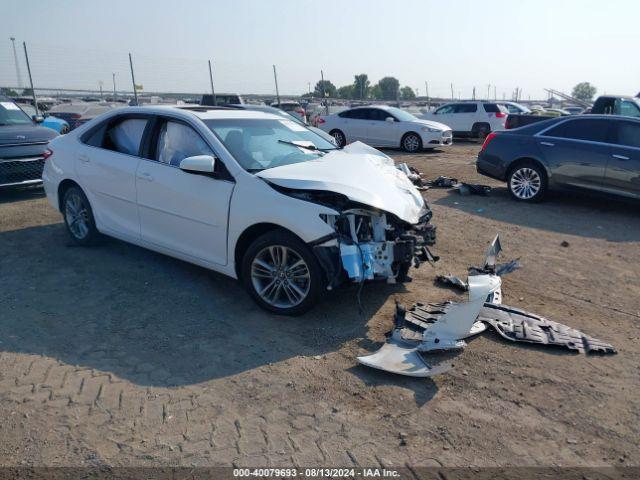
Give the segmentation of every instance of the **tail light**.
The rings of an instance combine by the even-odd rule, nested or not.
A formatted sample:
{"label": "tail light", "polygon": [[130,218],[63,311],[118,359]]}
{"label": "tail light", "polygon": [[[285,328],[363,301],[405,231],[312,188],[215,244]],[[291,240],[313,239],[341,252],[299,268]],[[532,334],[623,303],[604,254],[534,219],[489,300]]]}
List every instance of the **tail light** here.
{"label": "tail light", "polygon": [[301,108],[296,108],[295,111],[297,113],[304,116],[305,114],[305,110]]}
{"label": "tail light", "polygon": [[488,146],[489,144],[498,134],[497,132],[490,132],[485,139],[481,149],[481,152],[484,152]]}
{"label": "tail light", "polygon": [[496,118],[503,118],[507,117],[508,113],[498,112],[495,114]]}
{"label": "tail light", "polygon": [[45,160],[49,158],[53,153],[53,151],[52,150],[47,148],[43,153],[43,157]]}
{"label": "tail light", "polygon": [[316,120],[316,124],[318,124],[318,125],[326,123],[326,122],[322,117],[318,117]]}

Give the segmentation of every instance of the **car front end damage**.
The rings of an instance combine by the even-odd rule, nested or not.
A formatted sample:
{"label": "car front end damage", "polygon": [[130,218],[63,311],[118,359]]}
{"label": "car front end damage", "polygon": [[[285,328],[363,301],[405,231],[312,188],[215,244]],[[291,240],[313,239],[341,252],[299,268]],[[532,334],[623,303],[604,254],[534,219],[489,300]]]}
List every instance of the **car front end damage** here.
{"label": "car front end damage", "polygon": [[377,280],[392,283],[408,281],[407,274],[411,266],[417,267],[424,262],[434,262],[438,259],[432,255],[428,247],[434,245],[436,240],[436,227],[431,223],[432,211],[425,205],[417,223],[412,224],[402,220],[392,214],[350,201],[346,197],[330,192],[306,191],[308,192],[287,192],[292,196],[322,203],[336,210],[336,214],[320,214],[321,219],[333,229],[334,233],[309,242],[326,275],[327,288],[331,289],[345,282],[353,282],[358,283],[370,280]]}

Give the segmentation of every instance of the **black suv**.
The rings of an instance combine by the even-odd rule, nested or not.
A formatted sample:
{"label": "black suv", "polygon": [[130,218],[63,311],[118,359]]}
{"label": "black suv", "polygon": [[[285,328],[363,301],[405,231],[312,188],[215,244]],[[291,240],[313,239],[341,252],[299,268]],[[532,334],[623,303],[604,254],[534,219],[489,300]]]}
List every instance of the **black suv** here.
{"label": "black suv", "polygon": [[0,96],[0,187],[21,187],[41,183],[41,179],[47,146],[50,140],[58,135],[56,131],[38,125],[37,118],[31,118],[25,113],[9,98]]}

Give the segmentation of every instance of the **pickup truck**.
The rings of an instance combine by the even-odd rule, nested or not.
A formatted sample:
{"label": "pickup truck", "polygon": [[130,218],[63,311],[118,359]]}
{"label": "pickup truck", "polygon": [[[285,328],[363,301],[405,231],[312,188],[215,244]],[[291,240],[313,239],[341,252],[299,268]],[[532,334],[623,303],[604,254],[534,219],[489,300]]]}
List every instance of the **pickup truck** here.
{"label": "pickup truck", "polygon": [[[584,112],[594,114],[619,115],[640,118],[640,98],[627,96],[613,96],[607,95],[598,97],[590,111]],[[505,129],[512,129],[549,119],[549,116],[537,115],[509,115],[505,123]]]}

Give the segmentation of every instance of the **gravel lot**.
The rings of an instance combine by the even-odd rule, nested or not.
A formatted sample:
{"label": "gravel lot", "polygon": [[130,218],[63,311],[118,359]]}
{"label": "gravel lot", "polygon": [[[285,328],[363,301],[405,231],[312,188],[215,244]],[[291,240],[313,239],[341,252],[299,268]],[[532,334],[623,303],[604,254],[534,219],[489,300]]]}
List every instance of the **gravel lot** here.
{"label": "gravel lot", "polygon": [[[5,465],[103,465],[374,466],[638,465],[640,461],[640,356],[638,349],[640,318],[640,223],[637,204],[563,194],[535,206],[511,202],[503,185],[476,175],[474,161],[479,145],[463,142],[448,150],[418,155],[390,154],[417,167],[429,178],[446,175],[496,186],[490,197],[462,197],[450,189],[427,191],[439,237],[433,252],[442,257],[435,269],[426,265],[412,272],[414,281],[404,286],[367,285],[362,294],[364,313],[359,315],[353,286],[331,294],[313,311],[300,319],[271,316],[258,309],[235,281],[206,270],[111,239],[92,249],[71,247],[58,212],[49,207],[40,190],[0,193],[0,464]],[[399,377],[356,365],[355,356],[378,348],[392,324],[394,302],[437,301],[462,297],[432,284],[435,273],[465,275],[467,266],[479,263],[487,244],[496,232],[501,234],[505,260],[521,257],[522,269],[504,278],[504,302],[573,326],[615,345],[618,355],[587,357],[554,350],[509,343],[490,332],[474,339],[456,360],[454,372],[428,380]]]}

